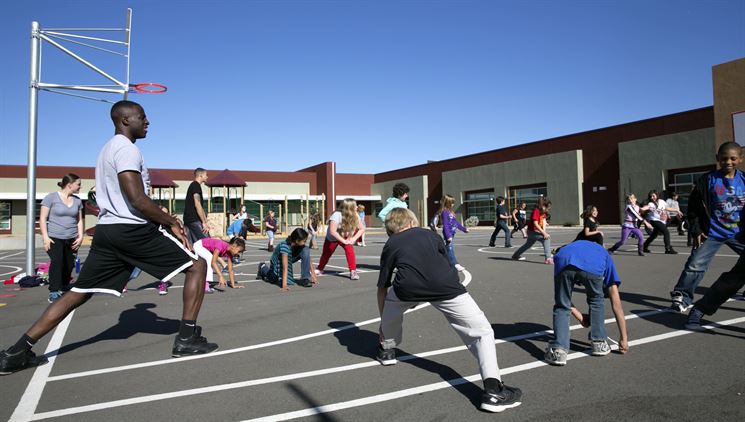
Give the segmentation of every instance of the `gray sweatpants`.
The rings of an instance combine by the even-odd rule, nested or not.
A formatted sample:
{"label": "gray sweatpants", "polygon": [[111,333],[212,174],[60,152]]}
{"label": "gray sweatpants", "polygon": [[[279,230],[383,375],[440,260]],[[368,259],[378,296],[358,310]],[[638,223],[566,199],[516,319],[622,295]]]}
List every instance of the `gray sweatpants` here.
{"label": "gray sweatpants", "polygon": [[[434,302],[430,302],[433,307],[444,314],[451,326],[461,338],[478,362],[482,379],[492,378],[501,379],[497,360],[494,333],[489,321],[468,292],[452,299]],[[401,343],[402,339],[403,312],[418,304],[414,302],[406,302],[399,300],[391,286],[388,291],[385,301],[380,327],[381,343],[385,349],[392,348]]]}

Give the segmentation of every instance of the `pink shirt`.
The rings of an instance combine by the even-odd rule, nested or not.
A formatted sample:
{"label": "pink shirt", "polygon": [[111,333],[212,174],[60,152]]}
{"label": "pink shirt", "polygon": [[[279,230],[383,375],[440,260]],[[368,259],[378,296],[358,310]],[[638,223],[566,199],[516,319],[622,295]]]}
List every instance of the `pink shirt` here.
{"label": "pink shirt", "polygon": [[209,251],[213,253],[217,250],[219,256],[224,257],[228,257],[228,252],[229,244],[223,240],[212,238],[206,238],[201,240],[203,247]]}

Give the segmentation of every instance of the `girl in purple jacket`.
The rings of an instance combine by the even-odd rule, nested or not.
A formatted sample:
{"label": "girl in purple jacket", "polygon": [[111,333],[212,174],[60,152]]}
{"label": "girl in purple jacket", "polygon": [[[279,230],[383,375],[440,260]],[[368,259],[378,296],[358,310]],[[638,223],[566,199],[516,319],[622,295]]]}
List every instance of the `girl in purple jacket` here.
{"label": "girl in purple jacket", "polygon": [[457,219],[453,211],[454,199],[451,195],[446,194],[442,197],[440,210],[438,212],[443,229],[443,234],[450,262],[458,271],[463,271],[464,267],[459,264],[455,256],[454,249],[453,239],[456,233],[456,230],[460,230],[465,233],[468,233],[468,229],[463,226]]}

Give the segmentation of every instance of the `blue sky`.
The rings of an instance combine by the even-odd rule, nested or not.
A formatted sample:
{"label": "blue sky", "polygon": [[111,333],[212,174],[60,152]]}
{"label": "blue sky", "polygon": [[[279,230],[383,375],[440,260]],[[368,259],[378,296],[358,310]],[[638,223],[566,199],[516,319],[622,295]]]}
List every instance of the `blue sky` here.
{"label": "blue sky", "polygon": [[[149,167],[292,171],[325,161],[336,161],[338,172],[378,172],[712,105],[711,65],[745,57],[745,0],[699,1],[397,1],[68,1],[11,2],[4,5],[0,21],[0,139],[2,164],[26,164],[30,21],[38,20],[42,27],[122,27],[127,6],[133,8],[132,82],[157,81],[168,85],[168,94],[132,96],[144,106],[151,122],[148,138],[140,143]],[[113,134],[106,104],[41,92],[40,96],[38,162],[42,165],[94,166],[99,147]],[[41,81],[60,83],[106,83],[84,67],[44,45]],[[74,48],[116,75],[122,75],[122,62],[81,47]]]}

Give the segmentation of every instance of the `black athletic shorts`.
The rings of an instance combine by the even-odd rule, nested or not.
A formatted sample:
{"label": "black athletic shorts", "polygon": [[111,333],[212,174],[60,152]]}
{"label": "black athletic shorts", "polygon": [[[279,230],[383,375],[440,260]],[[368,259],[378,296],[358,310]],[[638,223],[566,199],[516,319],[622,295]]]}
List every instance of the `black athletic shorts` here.
{"label": "black athletic shorts", "polygon": [[97,225],[91,248],[77,280],[71,290],[80,293],[105,293],[119,296],[129,280],[132,271],[136,267],[162,281],[167,281],[193,264],[192,260],[199,257],[184,247],[182,243],[163,227],[148,223],[149,224],[123,224]]}

